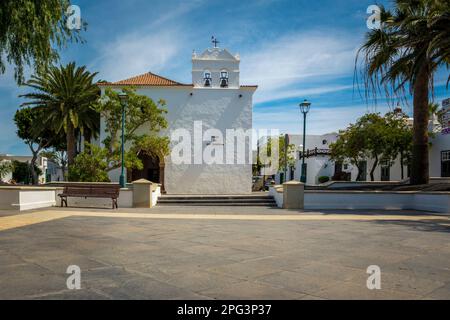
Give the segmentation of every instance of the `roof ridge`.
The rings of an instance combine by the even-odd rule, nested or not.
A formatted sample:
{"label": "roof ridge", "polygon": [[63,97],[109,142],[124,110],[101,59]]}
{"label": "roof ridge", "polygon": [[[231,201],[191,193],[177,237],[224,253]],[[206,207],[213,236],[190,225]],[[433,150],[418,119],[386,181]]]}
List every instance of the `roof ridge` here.
{"label": "roof ridge", "polygon": [[139,85],[162,86],[189,86],[192,84],[184,84],[179,82],[154,73],[150,71],[139,75],[138,75],[121,80],[113,82],[100,82],[99,85],[107,86],[108,85],[123,85],[121,86],[130,85]]}
{"label": "roof ridge", "polygon": [[183,84],[179,82],[165,77],[154,73],[150,71],[148,73],[150,74],[158,77],[168,81],[173,82],[179,85],[183,85]]}

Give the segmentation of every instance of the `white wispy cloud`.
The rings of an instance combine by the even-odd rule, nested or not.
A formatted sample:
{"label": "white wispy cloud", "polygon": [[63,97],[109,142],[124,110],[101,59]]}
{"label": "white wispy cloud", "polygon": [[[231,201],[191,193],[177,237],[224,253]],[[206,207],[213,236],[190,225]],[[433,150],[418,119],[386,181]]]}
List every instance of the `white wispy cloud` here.
{"label": "white wispy cloud", "polygon": [[290,98],[320,95],[327,93],[331,93],[345,90],[352,89],[353,85],[324,85],[306,89],[299,89],[285,90],[281,89],[277,90],[269,91],[268,92],[264,91],[263,94],[255,96],[254,103],[260,103]]}
{"label": "white wispy cloud", "polygon": [[[308,113],[307,124],[307,128],[308,134],[323,134],[331,132],[336,132],[347,127],[350,123],[354,123],[358,118],[369,112],[379,112],[383,114],[391,110],[387,105],[373,107],[369,107],[365,104],[339,107],[324,107],[313,109]],[[296,108],[289,108],[279,108],[275,111],[263,112],[255,112],[253,116],[254,125],[255,129],[278,129],[283,133],[301,133],[303,124],[303,119],[300,114],[300,111]]]}
{"label": "white wispy cloud", "polygon": [[100,72],[101,78],[111,81],[115,81],[123,79],[150,71],[157,72],[168,68],[168,64],[173,63],[181,47],[181,41],[173,41],[173,36],[179,30],[166,30],[158,33],[148,33],[144,31],[139,32],[137,31],[119,36],[116,40],[103,46],[99,50],[104,54],[96,61],[97,67]]}
{"label": "white wispy cloud", "polygon": [[[191,40],[188,32],[184,29],[182,21],[189,13],[202,5],[206,0],[193,0],[183,2],[179,4],[174,8],[174,4],[168,4],[167,10],[145,26],[140,25],[133,29],[128,30],[116,36],[113,41],[105,43],[98,48],[99,56],[92,62],[92,66],[99,70],[101,78],[110,81],[115,81],[120,80],[150,71],[157,73],[161,72],[164,75],[167,71],[178,67],[180,53],[185,53]],[[186,55],[185,63],[189,63],[189,55]]]}
{"label": "white wispy cloud", "polygon": [[189,1],[185,1],[176,5],[172,4],[167,10],[164,14],[160,15],[159,18],[152,22],[151,26],[155,27],[160,26],[165,23],[178,18],[184,15],[188,14],[188,13],[204,4],[205,0],[191,0]]}
{"label": "white wispy cloud", "polygon": [[[353,70],[355,54],[357,49],[357,43],[350,34],[336,34],[313,31],[308,32],[291,34],[282,37],[277,40],[268,40],[258,48],[251,48],[252,52],[242,53],[241,78],[243,83],[257,83],[260,87],[255,97],[256,102],[268,101],[290,97],[296,94],[302,94],[301,85],[309,83],[313,80],[318,80],[325,77],[329,78],[352,74]],[[330,90],[334,91],[347,89],[347,86],[338,87],[326,89],[327,88],[307,89],[318,92]]]}

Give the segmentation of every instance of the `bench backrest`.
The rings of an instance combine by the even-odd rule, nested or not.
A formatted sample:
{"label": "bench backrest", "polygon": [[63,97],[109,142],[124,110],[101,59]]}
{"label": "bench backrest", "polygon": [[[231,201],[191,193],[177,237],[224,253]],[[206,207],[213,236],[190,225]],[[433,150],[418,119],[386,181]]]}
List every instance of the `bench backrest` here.
{"label": "bench backrest", "polygon": [[104,196],[118,197],[120,192],[120,185],[112,184],[105,185],[99,184],[79,184],[75,185],[68,185],[64,187],[64,193],[76,196],[77,195],[83,196],[86,195],[95,196],[93,195]]}

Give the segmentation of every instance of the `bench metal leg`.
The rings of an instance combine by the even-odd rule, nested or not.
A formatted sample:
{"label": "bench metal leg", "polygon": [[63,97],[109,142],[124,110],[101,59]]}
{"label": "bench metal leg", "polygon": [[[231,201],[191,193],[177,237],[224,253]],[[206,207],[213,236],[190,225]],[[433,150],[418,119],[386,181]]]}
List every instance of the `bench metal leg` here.
{"label": "bench metal leg", "polygon": [[112,202],[112,208],[114,209],[118,209],[118,203],[117,199],[114,199],[113,197]]}

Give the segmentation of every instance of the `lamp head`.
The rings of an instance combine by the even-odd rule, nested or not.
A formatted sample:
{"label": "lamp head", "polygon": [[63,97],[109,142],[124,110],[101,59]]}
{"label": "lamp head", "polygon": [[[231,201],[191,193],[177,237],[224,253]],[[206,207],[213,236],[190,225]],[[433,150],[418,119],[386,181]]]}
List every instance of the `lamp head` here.
{"label": "lamp head", "polygon": [[121,104],[124,105],[128,102],[128,95],[125,93],[119,93],[119,99]]}
{"label": "lamp head", "polygon": [[305,114],[309,112],[311,104],[306,98],[302,103],[301,102],[299,106],[301,111],[301,112]]}

